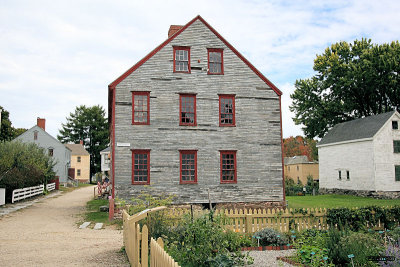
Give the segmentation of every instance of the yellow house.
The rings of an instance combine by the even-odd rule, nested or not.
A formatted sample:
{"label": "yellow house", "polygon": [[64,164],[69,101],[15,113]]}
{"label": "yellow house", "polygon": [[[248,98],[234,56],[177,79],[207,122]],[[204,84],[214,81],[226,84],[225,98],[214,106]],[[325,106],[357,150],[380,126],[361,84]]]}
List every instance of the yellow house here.
{"label": "yellow house", "polygon": [[297,183],[301,182],[304,186],[307,182],[307,177],[311,175],[314,180],[319,180],[319,166],[318,162],[309,162],[307,156],[296,156],[292,157],[284,157],[284,167],[285,177],[288,177],[292,179]]}
{"label": "yellow house", "polygon": [[87,152],[82,144],[65,144],[65,146],[71,150],[71,164],[70,168],[74,168],[75,177],[73,177],[81,182],[89,182],[90,178],[90,154]]}

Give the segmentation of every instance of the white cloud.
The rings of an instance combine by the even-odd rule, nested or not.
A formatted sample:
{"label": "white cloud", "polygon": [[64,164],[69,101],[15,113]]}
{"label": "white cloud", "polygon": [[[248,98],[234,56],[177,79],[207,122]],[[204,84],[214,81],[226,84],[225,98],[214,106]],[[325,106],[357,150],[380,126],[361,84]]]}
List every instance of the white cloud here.
{"label": "white cloud", "polygon": [[247,1],[232,0],[191,2],[182,0],[164,1],[149,0],[143,1],[121,0],[117,1],[99,0],[69,0],[53,1],[49,0],[23,1],[2,1],[0,8],[0,32],[2,39],[0,48],[0,104],[8,110],[14,126],[28,128],[34,125],[38,116],[47,118],[47,130],[56,137],[61,124],[77,105],[102,105],[107,111],[107,85],[119,76],[167,38],[167,32],[170,24],[185,24],[199,14],[205,19],[267,77],[283,91],[282,108],[284,137],[301,134],[300,127],[294,125],[288,107],[291,102],[289,95],[294,89],[294,80],[313,76],[312,68],[315,55],[322,53],[328,45],[342,40],[350,41],[364,37],[372,38],[375,43],[389,42],[400,37],[400,3],[393,1],[270,1],[259,0]]}

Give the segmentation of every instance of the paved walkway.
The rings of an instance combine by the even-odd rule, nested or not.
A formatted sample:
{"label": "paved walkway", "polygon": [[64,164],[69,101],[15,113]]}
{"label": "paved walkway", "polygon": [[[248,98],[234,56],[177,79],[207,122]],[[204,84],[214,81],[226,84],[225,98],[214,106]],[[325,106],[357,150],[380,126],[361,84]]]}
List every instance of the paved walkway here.
{"label": "paved walkway", "polygon": [[108,266],[129,266],[124,254],[120,252],[122,245],[122,231],[109,227],[100,230],[86,229],[79,229],[79,223],[83,222],[82,214],[85,210],[86,203],[93,197],[93,187],[85,187],[70,192],[57,195],[51,194],[42,198],[17,204],[22,207],[16,212],[11,212],[13,208],[8,205],[0,209],[9,213],[0,216],[0,266]]}

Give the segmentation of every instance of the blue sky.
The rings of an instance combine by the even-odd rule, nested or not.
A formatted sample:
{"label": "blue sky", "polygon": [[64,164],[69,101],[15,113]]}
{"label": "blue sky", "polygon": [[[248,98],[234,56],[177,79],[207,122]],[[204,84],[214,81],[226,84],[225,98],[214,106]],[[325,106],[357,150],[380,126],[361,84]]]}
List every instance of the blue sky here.
{"label": "blue sky", "polygon": [[341,41],[351,42],[356,39],[371,38],[374,43],[387,43],[400,38],[400,1],[260,1],[218,0],[187,1],[81,0],[37,0],[33,1],[11,0],[0,0],[0,105],[10,112],[10,118],[14,127],[31,128],[39,117],[46,118],[46,130],[55,137],[68,115],[79,105],[101,105],[107,110],[107,86],[114,80],[167,38],[168,27],[172,24],[184,25],[197,15],[201,16],[283,92],[282,105],[284,137],[302,134],[301,127],[293,124],[292,115],[288,108],[296,79],[310,78],[314,73],[312,68],[315,56],[322,53],[330,44]]}

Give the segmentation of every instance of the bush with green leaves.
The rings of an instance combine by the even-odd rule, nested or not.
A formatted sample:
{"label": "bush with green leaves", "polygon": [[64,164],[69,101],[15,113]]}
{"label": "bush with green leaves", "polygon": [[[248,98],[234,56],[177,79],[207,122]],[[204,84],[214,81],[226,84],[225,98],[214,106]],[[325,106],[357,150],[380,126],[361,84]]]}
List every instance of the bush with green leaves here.
{"label": "bush with green leaves", "polygon": [[[136,197],[131,199],[131,205],[127,205],[126,201],[119,199],[117,201],[121,207],[126,209],[129,215],[133,215],[143,211],[147,209],[163,206],[167,206],[171,205],[174,198],[174,195],[158,195],[152,194],[151,190],[147,192],[144,191]],[[140,221],[140,225],[147,225],[149,230],[149,237],[156,238],[166,236],[169,232],[173,224],[178,218],[174,217],[170,211],[166,210],[162,210],[154,213],[149,213],[146,218]]]}
{"label": "bush with green leaves", "polygon": [[336,208],[328,209],[326,217],[327,217],[327,223],[333,227],[338,227],[341,229],[347,228],[353,231],[366,230],[366,224],[367,222],[371,225],[377,224],[379,220],[384,225],[386,229],[393,229],[397,224],[400,219],[400,206],[389,207],[369,206],[355,209],[345,208]]}
{"label": "bush with green leaves", "polygon": [[170,256],[182,266],[194,267],[201,266],[241,266],[252,263],[252,259],[247,255],[240,252],[240,248],[242,244],[242,238],[239,233],[234,233],[226,229],[226,225],[229,219],[221,215],[215,216],[212,211],[210,213],[194,219],[189,216],[184,216],[183,220],[179,223],[177,227],[173,228],[168,236],[163,237],[165,243],[165,247]]}
{"label": "bush with green leaves", "polygon": [[33,143],[24,143],[17,141],[12,142],[0,142],[0,188],[6,188],[6,200],[7,202],[11,201],[12,191],[15,189],[39,185],[40,184],[45,184],[55,178],[55,173],[53,170],[55,163],[51,157],[49,157],[44,149],[39,147]]}
{"label": "bush with green leaves", "polygon": [[273,229],[269,228],[265,228],[253,234],[255,235],[253,236],[260,241],[260,245],[265,246],[280,246],[287,245],[289,241],[285,235]]}

